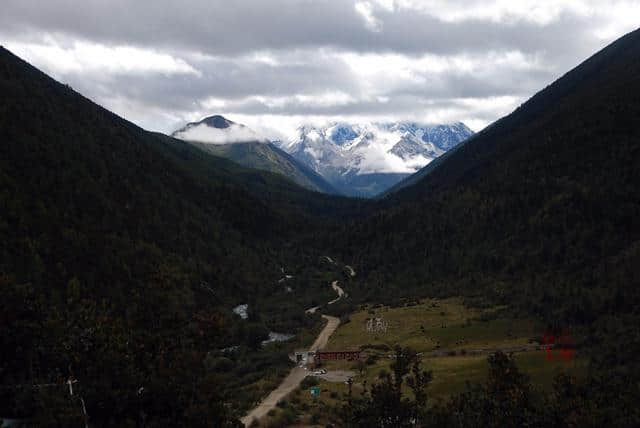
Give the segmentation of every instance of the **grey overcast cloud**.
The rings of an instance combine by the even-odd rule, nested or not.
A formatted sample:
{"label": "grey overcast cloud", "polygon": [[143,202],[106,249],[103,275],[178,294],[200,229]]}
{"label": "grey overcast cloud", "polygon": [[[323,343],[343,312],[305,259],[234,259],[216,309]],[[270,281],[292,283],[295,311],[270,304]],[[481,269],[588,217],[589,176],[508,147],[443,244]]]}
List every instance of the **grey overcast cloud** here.
{"label": "grey overcast cloud", "polygon": [[252,1],[182,0],[3,0],[0,18],[0,42],[16,54],[109,109],[147,129],[169,133],[185,123],[213,114],[222,114],[272,137],[285,137],[300,123],[342,119],[350,121],[410,120],[432,123],[462,121],[477,131],[517,107],[530,96],[615,39],[640,25],[640,0],[356,0],[256,0]]}

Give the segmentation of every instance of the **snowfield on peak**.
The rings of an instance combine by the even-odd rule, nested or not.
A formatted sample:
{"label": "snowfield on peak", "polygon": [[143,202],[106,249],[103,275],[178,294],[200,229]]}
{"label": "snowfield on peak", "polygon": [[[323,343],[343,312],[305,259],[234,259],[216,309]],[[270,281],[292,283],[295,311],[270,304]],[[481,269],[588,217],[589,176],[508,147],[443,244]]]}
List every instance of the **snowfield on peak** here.
{"label": "snowfield on peak", "polygon": [[462,123],[429,125],[412,122],[353,124],[338,121],[325,126],[303,125],[298,127],[296,136],[288,141],[278,142],[279,146],[301,162],[315,171],[346,195],[370,197],[385,190],[409,175],[415,172],[472,135],[473,131]]}

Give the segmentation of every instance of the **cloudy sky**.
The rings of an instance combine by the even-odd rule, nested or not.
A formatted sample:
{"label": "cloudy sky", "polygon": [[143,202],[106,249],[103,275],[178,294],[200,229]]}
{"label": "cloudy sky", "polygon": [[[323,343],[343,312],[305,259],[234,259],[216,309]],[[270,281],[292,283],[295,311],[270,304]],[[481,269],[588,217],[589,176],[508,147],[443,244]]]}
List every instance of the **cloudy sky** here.
{"label": "cloudy sky", "polygon": [[263,132],[288,134],[299,122],[405,120],[439,123],[462,121],[476,131],[509,112],[539,90],[607,44],[640,25],[640,0],[151,0],[2,0],[0,19],[0,44],[97,102],[147,129],[169,133],[187,122],[218,113]]}

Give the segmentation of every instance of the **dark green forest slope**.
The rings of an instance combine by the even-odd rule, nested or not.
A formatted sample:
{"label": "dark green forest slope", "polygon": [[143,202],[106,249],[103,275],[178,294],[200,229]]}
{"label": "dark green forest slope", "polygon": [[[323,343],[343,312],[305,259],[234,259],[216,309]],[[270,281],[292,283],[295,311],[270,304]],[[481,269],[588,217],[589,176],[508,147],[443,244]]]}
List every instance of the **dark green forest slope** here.
{"label": "dark green forest slope", "polygon": [[531,98],[517,110],[467,141],[434,167],[424,170],[422,179],[380,201],[380,209],[366,221],[351,222],[345,229],[340,242],[347,243],[343,257],[352,257],[366,277],[367,286],[362,288],[363,300],[386,300],[418,294],[460,294],[516,305],[521,310],[534,313],[556,327],[581,328],[587,337],[583,346],[606,366],[634,371],[640,350],[640,245],[640,30],[621,38]]}
{"label": "dark green forest slope", "polygon": [[537,94],[510,115],[498,121],[404,183],[406,186],[378,201],[378,209],[367,220],[349,222],[336,242],[345,244],[342,256],[358,266],[362,281],[361,289],[351,291],[355,301],[402,303],[416,296],[463,295],[468,303],[510,305],[511,315],[534,315],[555,332],[571,331],[579,356],[589,358],[588,377],[580,385],[566,379],[556,379],[555,393],[536,398],[526,388],[516,388],[507,394],[520,398],[511,404],[506,394],[513,387],[508,373],[518,373],[510,368],[486,385],[476,387],[446,404],[442,419],[432,422],[434,426],[638,426],[640,414],[633,403],[640,397],[640,29],[622,37]]}
{"label": "dark green forest slope", "polygon": [[[593,360],[594,382],[571,391],[571,408],[561,409],[556,426],[567,426],[574,415],[612,425],[629,423],[631,397],[639,397],[640,290],[640,30],[612,44],[420,174],[424,178],[374,203],[309,192],[275,174],[243,168],[173,138],[145,131],[94,104],[2,49],[0,54],[0,290],[4,309],[0,316],[0,392],[3,415],[32,416],[51,425],[78,426],[84,418],[78,397],[82,397],[93,426],[225,426],[239,410],[227,405],[241,399],[242,384],[230,385],[228,374],[257,382],[260,373],[238,373],[239,366],[272,371],[284,355],[263,356],[259,345],[267,330],[285,327],[294,331],[317,326],[318,317],[306,317],[304,311],[321,292],[322,281],[297,278],[299,287],[312,284],[294,299],[282,293],[281,268],[310,270],[309,278],[324,278],[318,255],[330,252],[358,268],[357,284],[350,284],[348,300],[331,307],[337,313],[360,301],[392,303],[420,295],[464,294],[468,303],[506,303],[515,311],[536,315],[555,329],[572,329],[580,352]],[[455,414],[480,424],[474,409],[463,408],[468,402],[482,402],[480,395],[442,417],[456,426]],[[235,345],[252,350],[245,359],[231,360],[215,350]],[[230,315],[231,306],[249,301],[255,310],[245,322]],[[77,380],[75,396],[59,392],[68,380]]]}
{"label": "dark green forest slope", "polygon": [[270,143],[258,142],[248,142],[225,144],[213,144],[190,142],[203,150],[212,154],[230,159],[243,166],[277,173],[289,178],[301,186],[311,190],[331,194],[339,194],[336,189],[317,173],[304,165],[287,153]]}
{"label": "dark green forest slope", "polygon": [[[282,302],[281,267],[313,266],[318,254],[293,247],[290,240],[302,231],[318,234],[337,221],[335,216],[357,215],[361,203],[306,191],[279,175],[240,167],[230,161],[209,155],[182,141],[144,131],[77,94],[67,86],[58,83],[2,48],[0,54],[0,297],[4,306],[0,320],[2,416],[38,415],[61,426],[76,425],[81,418],[80,404],[64,393],[68,379],[77,379],[76,396],[82,396],[93,424],[123,426],[145,420],[153,426],[168,426],[177,422],[193,426],[208,420],[224,420],[226,411],[218,397],[226,392],[226,384],[210,370],[206,358],[213,350],[232,345],[255,347],[270,329],[293,331],[319,323],[319,319],[304,316],[304,308],[311,306],[314,290],[310,289],[301,299]],[[232,305],[253,301],[251,318],[245,322],[231,315]],[[227,399],[240,389],[237,382]],[[252,370],[264,370],[255,361]]]}

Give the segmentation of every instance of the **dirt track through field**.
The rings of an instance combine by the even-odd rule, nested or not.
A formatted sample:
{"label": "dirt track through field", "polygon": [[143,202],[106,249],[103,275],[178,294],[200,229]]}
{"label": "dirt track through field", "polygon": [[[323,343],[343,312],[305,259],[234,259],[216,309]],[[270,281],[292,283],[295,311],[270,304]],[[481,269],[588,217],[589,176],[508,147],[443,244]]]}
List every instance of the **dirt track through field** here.
{"label": "dirt track through field", "polygon": [[[265,416],[268,412],[276,406],[278,402],[284,398],[296,388],[300,385],[301,381],[310,373],[302,367],[294,367],[278,387],[274,390],[256,407],[240,420],[245,426],[249,426],[254,419],[259,419]],[[314,342],[308,351],[315,351],[321,349],[326,346],[328,339],[338,326],[340,322],[338,318],[326,315],[321,316],[328,321],[327,323]]]}
{"label": "dirt track through field", "polygon": [[[327,303],[329,305],[333,304],[341,299],[345,294],[343,289],[339,286],[338,285],[338,281],[333,281],[331,285],[331,286],[338,295],[338,297],[337,298],[332,300]],[[321,306],[316,306],[306,310],[305,312],[311,314],[315,313],[320,307]]]}
{"label": "dirt track through field", "polygon": [[[240,421],[247,427],[252,423],[254,419],[260,420],[272,409],[276,407],[277,403],[299,386],[302,381],[310,372],[301,367],[294,367],[277,388],[270,393],[258,406],[253,409],[245,416]],[[328,340],[340,323],[340,319],[326,314],[321,316],[328,321],[308,351],[316,351],[324,348],[327,344]],[[341,299],[345,294],[343,289],[338,285],[338,281],[333,281],[331,285],[338,295],[338,297],[327,304],[332,304]],[[318,307],[307,309],[306,313],[315,313]]]}
{"label": "dirt track through field", "polygon": [[345,294],[343,290],[339,285],[338,287],[338,281],[333,281],[331,285],[338,295],[339,296],[335,299],[327,303],[330,305],[336,302],[341,299],[344,295]]}
{"label": "dirt track through field", "polygon": [[254,419],[260,419],[266,415],[268,411],[274,408],[278,402],[294,390],[308,374],[304,368],[298,367],[294,367],[278,387],[274,390],[256,407],[252,410],[244,417],[241,420],[245,427],[250,425]]}

